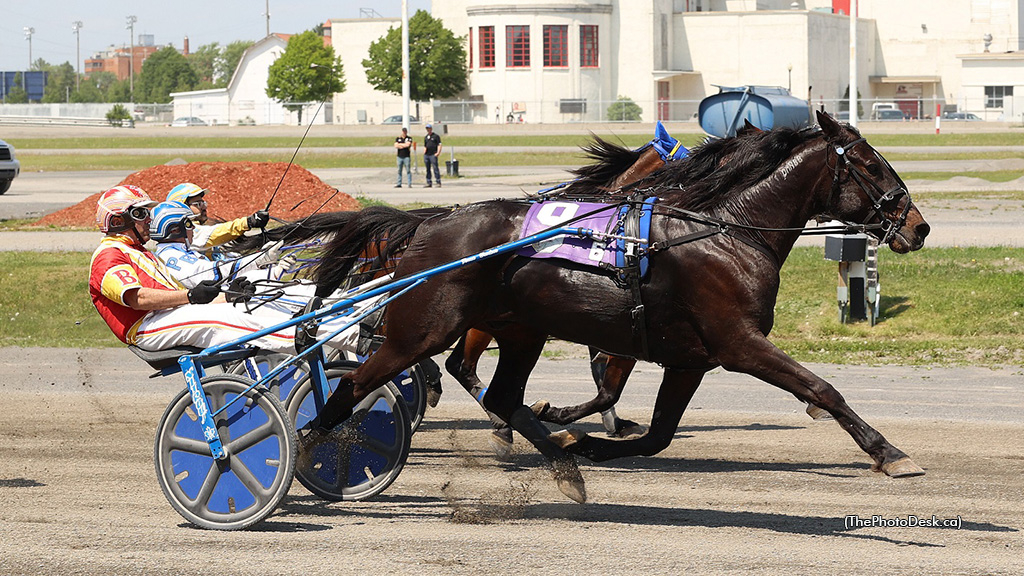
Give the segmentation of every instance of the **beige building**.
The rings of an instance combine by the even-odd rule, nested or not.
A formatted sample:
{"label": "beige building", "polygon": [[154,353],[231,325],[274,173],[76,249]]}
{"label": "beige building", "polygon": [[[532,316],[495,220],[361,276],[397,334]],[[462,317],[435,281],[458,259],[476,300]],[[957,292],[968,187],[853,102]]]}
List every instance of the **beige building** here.
{"label": "beige building", "polygon": [[[466,42],[469,88],[451,101],[414,104],[412,113],[423,121],[491,123],[512,121],[552,123],[609,121],[609,109],[619,97],[629,98],[639,107],[641,120],[692,121],[702,98],[718,92],[718,86],[766,85],[788,88],[794,95],[835,113],[849,85],[850,25],[847,0],[495,0],[436,0],[431,13]],[[1024,120],[1024,0],[860,0],[857,23],[857,82],[862,114],[869,116],[874,103],[899,107],[908,118],[931,118],[937,110],[969,112],[987,120]],[[367,82],[363,66],[370,44],[401,24],[398,18],[328,20],[324,34],[343,63],[347,90],[336,96],[318,120],[342,124],[377,124],[402,113],[401,96],[377,91]],[[217,118],[233,123],[246,116],[243,105],[257,123],[295,123],[294,116],[265,101],[266,68],[281,49],[258,44],[250,63],[240,67],[226,93],[176,94],[175,116],[209,116],[193,113],[198,105],[224,111]]]}

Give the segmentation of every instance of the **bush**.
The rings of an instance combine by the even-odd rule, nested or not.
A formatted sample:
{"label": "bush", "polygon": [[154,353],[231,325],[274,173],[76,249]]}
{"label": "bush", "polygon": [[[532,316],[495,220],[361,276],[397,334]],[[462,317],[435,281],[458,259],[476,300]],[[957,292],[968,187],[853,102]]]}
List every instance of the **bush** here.
{"label": "bush", "polygon": [[107,113],[105,117],[112,126],[123,126],[127,120],[130,125],[131,123],[131,116],[127,109],[121,104],[115,104]]}
{"label": "bush", "polygon": [[626,122],[637,122],[641,121],[642,108],[627,97],[619,96],[616,102],[610,105],[606,112],[607,120],[611,121]]}

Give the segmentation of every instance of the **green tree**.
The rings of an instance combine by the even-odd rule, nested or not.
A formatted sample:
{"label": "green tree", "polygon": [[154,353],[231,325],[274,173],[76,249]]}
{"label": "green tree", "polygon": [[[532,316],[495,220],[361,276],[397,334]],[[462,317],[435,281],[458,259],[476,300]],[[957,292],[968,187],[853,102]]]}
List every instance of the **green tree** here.
{"label": "green tree", "polygon": [[115,75],[114,82],[108,85],[103,92],[105,102],[129,102],[131,99],[131,87],[130,82],[127,78],[123,80],[117,80]]}
{"label": "green tree", "polygon": [[245,51],[254,44],[254,42],[241,40],[232,42],[224,48],[220,59],[217,64],[217,68],[215,76],[215,87],[226,87],[230,81]]}
{"label": "green tree", "polygon": [[213,42],[199,47],[195,52],[190,53],[187,57],[189,63],[195,71],[200,83],[208,83],[212,86],[216,76],[218,59],[219,61],[223,50],[217,42]]}
{"label": "green tree", "polygon": [[76,78],[76,73],[69,61],[62,64],[49,66],[47,71],[47,81],[42,99],[43,103],[56,103],[68,101],[70,92],[75,90]]}
{"label": "green tree", "polygon": [[13,87],[10,88],[6,96],[6,102],[13,104],[28,103],[28,94],[24,87],[24,82],[23,75],[19,72],[15,74]]}
{"label": "green tree", "polygon": [[[848,111],[849,109],[850,86],[848,84],[841,99],[838,104],[838,111]],[[864,118],[864,111],[861,92],[858,88],[857,95],[857,118]]]}
{"label": "green tree", "polygon": [[[409,20],[410,99],[417,101],[427,101],[434,98],[446,98],[456,95],[467,87],[466,51],[463,46],[465,38],[456,36],[443,26],[442,22],[420,9]],[[401,27],[392,27],[385,36],[370,44],[368,53],[369,57],[362,62],[369,83],[377,90],[395,94],[402,94],[402,66]]]}
{"label": "green tree", "polygon": [[48,63],[45,59],[41,58],[37,58],[35,61],[30,63],[29,71],[49,71],[52,65]]}
{"label": "green tree", "polygon": [[[344,74],[340,58],[336,57],[332,46],[324,46],[323,39],[310,30],[291,37],[284,52],[269,68],[268,86],[265,92],[269,97],[281,102],[290,110],[298,112],[298,119],[300,126],[302,121],[302,109],[307,103],[324,101],[335,93],[345,91]],[[312,68],[310,64],[316,64],[322,68]]]}
{"label": "green tree", "polygon": [[165,47],[158,50],[145,60],[140,74],[136,83],[136,101],[144,102],[165,103],[171,100],[169,95],[171,92],[192,90],[198,82],[198,78],[195,72],[189,64],[187,59],[172,47]]}
{"label": "green tree", "polygon": [[71,92],[70,100],[77,103],[82,102],[104,102],[105,98],[103,92],[97,87],[96,83],[90,78],[82,80],[79,89]]}
{"label": "green tree", "polygon": [[616,101],[609,106],[606,112],[607,119],[610,121],[625,122],[637,122],[641,121],[642,108],[627,97],[620,95]]}

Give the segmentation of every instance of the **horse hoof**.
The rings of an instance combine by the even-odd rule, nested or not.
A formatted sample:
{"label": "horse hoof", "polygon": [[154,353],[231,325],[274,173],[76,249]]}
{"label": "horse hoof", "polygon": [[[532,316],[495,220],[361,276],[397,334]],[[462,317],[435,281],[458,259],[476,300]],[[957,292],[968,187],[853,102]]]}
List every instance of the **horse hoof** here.
{"label": "horse hoof", "polygon": [[638,423],[629,420],[621,419],[618,422],[617,429],[614,435],[615,436],[621,439],[625,439],[646,434],[646,428]]}
{"label": "horse hoof", "polygon": [[489,437],[489,444],[496,459],[500,461],[512,461],[513,445],[510,428],[508,434],[504,434],[502,430],[496,430],[492,431]]}
{"label": "horse hoof", "polygon": [[549,434],[548,438],[562,449],[568,449],[575,444],[582,440],[587,435],[579,430],[562,430],[560,431]]}
{"label": "horse hoof", "polygon": [[807,403],[806,412],[814,421],[827,421],[834,420],[833,416],[827,411],[811,403]]}
{"label": "horse hoof", "polygon": [[549,402],[545,400],[541,400],[530,406],[531,410],[537,418],[541,418],[541,417],[550,407]]}
{"label": "horse hoof", "polygon": [[576,502],[581,504],[585,503],[587,499],[585,482],[578,468],[574,459],[568,459],[554,462],[554,479],[559,490],[567,497]]}
{"label": "horse hoof", "polygon": [[433,388],[428,387],[426,395],[426,401],[429,407],[434,408],[438,405],[441,395],[441,391]]}
{"label": "horse hoof", "polygon": [[881,469],[887,476],[895,478],[912,477],[924,475],[926,471],[917,465],[907,456],[893,462],[884,463],[881,467]]}

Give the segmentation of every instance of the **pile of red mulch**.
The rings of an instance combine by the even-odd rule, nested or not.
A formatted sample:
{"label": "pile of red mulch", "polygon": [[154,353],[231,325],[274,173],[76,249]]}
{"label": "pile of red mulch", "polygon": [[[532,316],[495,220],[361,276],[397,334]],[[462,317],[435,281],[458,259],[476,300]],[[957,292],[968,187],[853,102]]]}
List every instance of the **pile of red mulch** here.
{"label": "pile of red mulch", "polygon": [[[177,166],[160,165],[131,174],[120,183],[139,186],[157,201],[163,201],[174,186],[189,182],[210,190],[204,197],[208,204],[208,215],[215,220],[228,220],[249,215],[258,210],[265,208],[287,167],[287,163],[241,162],[196,162]],[[298,220],[314,212],[349,211],[358,209],[358,202],[347,194],[338,193],[331,198],[336,191],[304,168],[292,164],[270,208],[271,216],[290,221]],[[96,204],[100,193],[96,193],[77,204],[46,216],[33,224],[42,226],[49,225],[61,227],[93,227],[95,223]]]}

